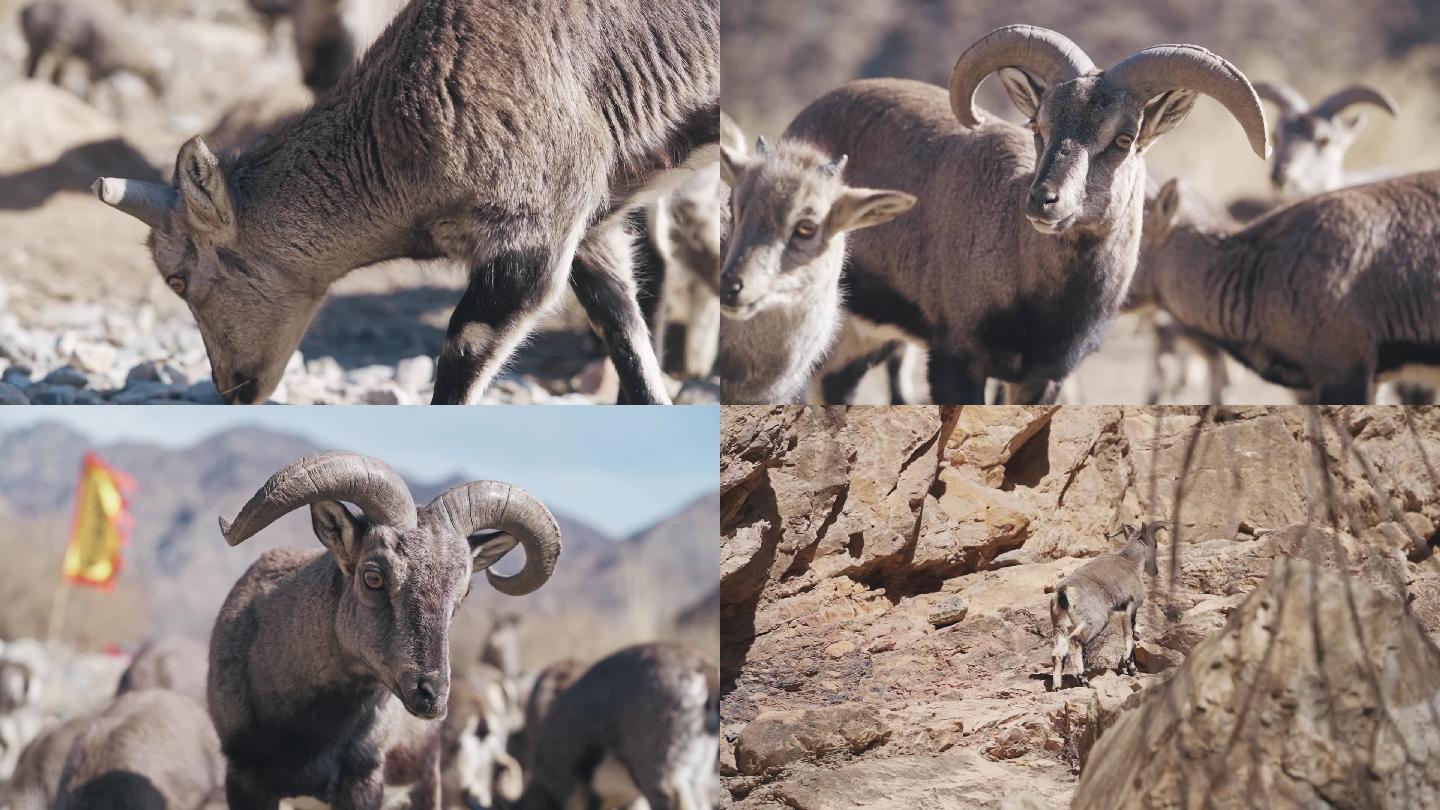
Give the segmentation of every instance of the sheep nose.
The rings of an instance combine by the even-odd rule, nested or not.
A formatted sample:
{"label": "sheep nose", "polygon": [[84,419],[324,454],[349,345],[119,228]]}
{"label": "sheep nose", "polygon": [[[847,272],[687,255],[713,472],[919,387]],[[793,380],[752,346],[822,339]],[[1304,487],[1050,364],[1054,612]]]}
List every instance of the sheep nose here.
{"label": "sheep nose", "polygon": [[1045,212],[1059,202],[1058,193],[1054,187],[1046,183],[1033,187],[1030,193],[1030,200],[1033,208],[1040,212]]}
{"label": "sheep nose", "polygon": [[420,672],[411,671],[402,674],[402,688],[407,696],[405,702],[408,709],[413,713],[429,717],[437,716],[443,712],[446,700],[447,685],[440,671]]}
{"label": "sheep nose", "polygon": [[253,404],[259,398],[258,377],[237,373],[232,375],[228,381],[222,381],[218,375],[211,375],[225,404],[239,404],[246,405]]}
{"label": "sheep nose", "polygon": [[730,277],[728,278],[722,278],[721,291],[722,303],[728,306],[735,306],[739,301],[739,297],[743,287],[743,281],[738,277]]}

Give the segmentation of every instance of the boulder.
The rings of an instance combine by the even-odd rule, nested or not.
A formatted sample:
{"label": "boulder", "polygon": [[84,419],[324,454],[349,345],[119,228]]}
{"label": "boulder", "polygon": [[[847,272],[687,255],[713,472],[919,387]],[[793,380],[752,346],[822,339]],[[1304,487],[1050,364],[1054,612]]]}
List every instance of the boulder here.
{"label": "boulder", "polygon": [[1072,805],[1075,810],[1121,810],[1164,806],[1440,808],[1440,652],[1401,601],[1357,578],[1327,567],[1282,557],[1277,559],[1269,575],[1230,618],[1222,632],[1199,645],[1167,684],[1150,689],[1136,709],[1124,713],[1099,739],[1085,767]]}
{"label": "boulder", "polygon": [[735,743],[735,760],[739,773],[747,775],[768,774],[797,761],[839,754],[857,754],[884,741],[889,735],[889,730],[873,708],[852,704],[813,709],[764,712],[747,724]]}

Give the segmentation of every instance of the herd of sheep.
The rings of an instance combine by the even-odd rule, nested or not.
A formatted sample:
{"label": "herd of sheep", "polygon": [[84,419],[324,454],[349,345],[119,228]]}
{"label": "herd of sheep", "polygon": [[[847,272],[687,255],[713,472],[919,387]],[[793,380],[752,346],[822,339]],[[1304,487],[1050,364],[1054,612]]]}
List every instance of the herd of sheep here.
{"label": "herd of sheep", "polygon": [[[221,531],[235,546],[293,510],[308,507],[320,550],[269,550],[237,581],[216,618],[208,648],[183,639],[155,639],[136,654],[107,705],[47,726],[37,721],[45,665],[44,647],[16,642],[0,650],[0,755],[0,808],[258,808],[330,806],[340,808],[554,808],[583,807],[700,810],[718,802],[719,672],[705,653],[671,642],[624,647],[588,667],[566,659],[535,673],[521,670],[522,631],[516,620],[496,620],[476,662],[451,662],[451,620],[477,572],[508,596],[531,593],[547,582],[561,554],[560,532],[550,511],[529,493],[499,481],[477,481],[456,486],[421,507],[400,477],[381,460],[342,451],[305,457],[276,472]],[[515,547],[524,551],[524,565],[510,576],[489,569]]]}
{"label": "herd of sheep", "polygon": [[[1252,83],[1235,65],[1201,47],[1176,45],[1149,47],[1108,68],[1096,66],[1074,42],[1051,30],[1012,24],[984,36],[958,58],[948,88],[902,79],[862,79],[822,96],[797,115],[774,146],[763,141],[749,154],[737,127],[723,147],[731,211],[723,212],[721,376],[723,402],[851,401],[859,376],[883,361],[898,378],[916,347],[927,352],[929,395],[937,403],[980,403],[999,382],[998,401],[1013,404],[1054,402],[1080,362],[1099,347],[1114,316],[1128,309],[1164,314],[1160,351],[1191,344],[1212,360],[1211,398],[1223,395],[1223,353],[1310,401],[1339,404],[1373,402],[1377,382],[1409,383],[1405,398],[1428,399],[1440,352],[1440,194],[1440,174],[1346,173],[1343,156],[1364,122],[1359,104],[1396,114],[1396,104],[1380,90],[1356,84],[1312,105],[1287,85]],[[1243,222],[1216,215],[1174,180],[1162,188],[1147,177],[1143,154],[1160,136],[1183,121],[1200,93],[1217,100],[1240,125],[1258,159],[1269,159],[1274,128],[1273,184],[1283,206],[1235,206]],[[1027,123],[1011,123],[975,105],[971,95],[994,72]],[[854,225],[853,193],[878,201],[875,221]],[[1151,402],[1173,391],[1173,382],[1156,377]],[[892,398],[909,398],[908,380],[893,379]],[[1262,99],[1273,103],[1280,116],[1267,122]]]}
{"label": "herd of sheep", "polygon": [[[272,392],[332,282],[357,267],[392,258],[451,259],[470,267],[470,284],[452,314],[436,369],[434,403],[475,402],[567,287],[608,350],[622,403],[669,403],[673,389],[662,370],[667,321],[683,326],[682,376],[719,375],[725,403],[852,402],[859,378],[877,364],[890,368],[892,400],[912,400],[910,367],[923,349],[929,397],[937,403],[1052,403],[1122,310],[1139,312],[1156,330],[1150,401],[1174,396],[1165,356],[1185,346],[1209,360],[1211,399],[1225,396],[1225,356],[1312,402],[1373,402],[1378,384],[1397,381],[1405,401],[1427,401],[1440,357],[1440,327],[1427,315],[1439,298],[1440,190],[1435,173],[1346,172],[1343,158],[1364,124],[1363,106],[1397,115],[1396,102],[1373,86],[1345,86],[1313,105],[1284,83],[1255,83],[1223,57],[1196,46],[1158,45],[1102,68],[1061,33],[1019,24],[991,31],[959,56],[948,88],[902,79],[857,80],[810,103],[774,143],[749,141],[719,108],[718,15],[714,0],[620,1],[602,26],[570,5],[417,0],[404,6],[367,49],[353,10],[381,2],[254,1],[262,14],[294,16],[295,49],[317,103],[234,154],[217,154],[198,136],[180,147],[173,184],[101,177],[94,187],[101,200],[151,226],[150,246],[161,275],[197,318],[218,390],[227,402],[261,402]],[[1262,171],[1268,158],[1276,200],[1241,200],[1223,215],[1175,178],[1162,187],[1145,172],[1146,150],[1184,120],[1200,94],[1215,98],[1241,126]],[[97,77],[129,69],[159,88],[162,72],[113,33],[124,26],[70,0],[38,0],[22,13],[32,76],[76,57]],[[973,103],[975,88],[994,73],[1027,123],[1009,122]],[[665,270],[658,302],[640,294],[634,254],[643,245]]]}

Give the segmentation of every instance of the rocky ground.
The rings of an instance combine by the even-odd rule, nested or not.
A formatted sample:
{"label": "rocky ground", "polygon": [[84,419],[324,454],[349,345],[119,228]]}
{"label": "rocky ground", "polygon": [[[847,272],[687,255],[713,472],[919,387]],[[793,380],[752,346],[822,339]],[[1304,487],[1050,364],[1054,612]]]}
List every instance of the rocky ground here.
{"label": "rocky ground", "polygon": [[[172,65],[164,95],[157,97],[132,76],[121,74],[90,91],[73,71],[64,88],[21,77],[24,48],[15,20],[22,2],[0,1],[0,165],[0,403],[64,404],[218,402],[200,336],[186,307],[161,281],[145,245],[146,227],[96,201],[88,186],[101,174],[159,181],[168,178],[178,147],[199,132],[218,150],[261,133],[277,118],[309,104],[284,24],[272,44],[244,0],[177,3],[170,0],[127,0],[120,4],[139,26],[157,61]],[[353,272],[336,285],[292,362],[272,402],[402,404],[429,401],[434,368],[449,315],[465,284],[464,272],[457,268],[394,262]],[[506,404],[615,402],[616,382],[605,353],[573,306],[543,323],[482,400]],[[677,402],[717,403],[719,386],[713,380],[669,381]]]}
{"label": "rocky ground", "polygon": [[[1188,722],[1199,733],[1220,739],[1250,693],[1220,684],[1257,682],[1257,672],[1289,674],[1255,703],[1266,708],[1248,727],[1257,757],[1274,753],[1276,734],[1346,750],[1366,729],[1326,733],[1322,687],[1339,676],[1421,662],[1387,678],[1381,693],[1398,705],[1399,726],[1438,752],[1439,694],[1404,678],[1431,670],[1439,658],[1427,637],[1440,638],[1440,564],[1431,555],[1440,519],[1440,411],[1381,408],[1326,411],[1322,457],[1331,471],[1339,530],[1329,521],[1306,409],[1219,409],[1197,434],[1198,409],[970,408],[822,409],[726,408],[722,416],[722,773],[733,808],[1063,807],[1081,798],[1075,789],[1108,730],[1146,706],[1198,705]],[[1172,515],[1178,482],[1185,482],[1177,532],[1160,534],[1161,565],[1138,621],[1137,676],[1114,674],[1122,651],[1116,622],[1086,653],[1091,684],[1079,687],[1070,673],[1058,691],[1047,691],[1051,661],[1049,594],[1058,579],[1119,542],[1105,538],[1124,521]],[[1317,642],[1296,642],[1296,624],[1275,659],[1257,660],[1275,624],[1265,614],[1282,590],[1268,579],[1276,560],[1304,558],[1336,573],[1308,575],[1359,604],[1377,642],[1324,649],[1335,671],[1311,673]],[[1088,807],[1174,806],[1174,779],[1144,798],[1092,792]],[[1374,769],[1415,785],[1440,785],[1440,774],[1410,772],[1403,766]],[[1380,717],[1387,704],[1354,700],[1358,717]],[[1369,463],[1365,468],[1346,449],[1348,437]],[[1345,627],[1326,625],[1322,637],[1340,639]],[[1110,744],[1134,759],[1135,742]],[[1135,733],[1154,744],[1152,726],[1142,725]],[[1345,777],[1345,761],[1321,757]]]}

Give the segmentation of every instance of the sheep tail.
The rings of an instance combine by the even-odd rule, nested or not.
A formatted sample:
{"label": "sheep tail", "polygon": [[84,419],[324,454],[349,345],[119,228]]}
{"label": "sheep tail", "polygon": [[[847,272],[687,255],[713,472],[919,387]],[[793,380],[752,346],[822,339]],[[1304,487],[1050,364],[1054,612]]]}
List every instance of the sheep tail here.
{"label": "sheep tail", "polygon": [[1058,607],[1062,610],[1068,610],[1070,606],[1064,583],[1057,586],[1055,593]]}

